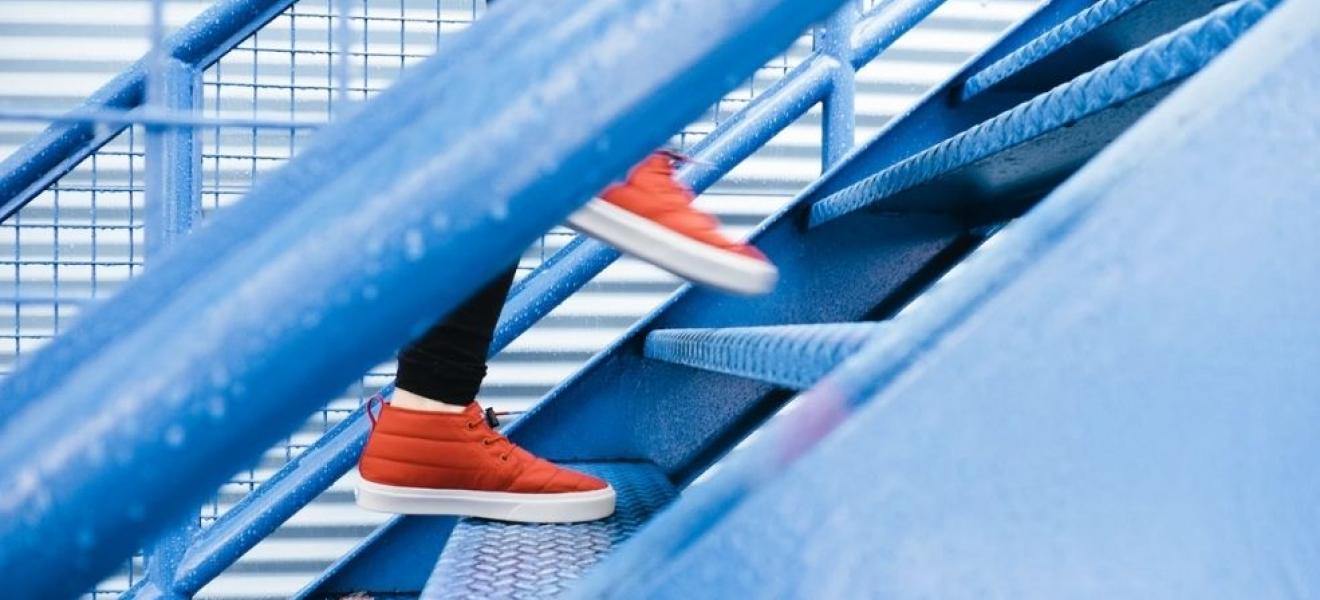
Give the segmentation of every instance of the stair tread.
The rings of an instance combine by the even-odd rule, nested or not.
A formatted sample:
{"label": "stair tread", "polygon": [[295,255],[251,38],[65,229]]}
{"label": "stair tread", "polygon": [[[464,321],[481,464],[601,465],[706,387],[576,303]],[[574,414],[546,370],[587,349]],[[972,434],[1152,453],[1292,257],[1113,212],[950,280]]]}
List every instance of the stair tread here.
{"label": "stair tread", "polygon": [[[1045,62],[1067,62],[1077,69],[1080,63],[1097,54],[1113,54],[1116,46],[1131,47],[1148,41],[1157,35],[1227,2],[1227,0],[1100,0],[1009,54],[982,69],[966,80],[960,98],[966,101],[1009,80],[1029,76],[1031,72],[1049,69]],[[1087,56],[1065,53],[1066,48],[1084,46],[1081,50]],[[1109,37],[1088,44],[1087,39]]]}
{"label": "stair tread", "polygon": [[973,209],[1004,211],[1023,208],[1029,191],[1054,185],[1141,116],[1172,84],[1194,74],[1267,12],[1278,0],[1238,0],[1097,68],[814,203],[810,211],[810,226],[818,226],[864,208],[895,210],[952,211]]}
{"label": "stair tread", "polygon": [[574,581],[628,538],[657,511],[673,499],[676,493],[673,485],[659,468],[648,462],[595,462],[566,465],[609,481],[617,492],[616,513],[608,519],[586,523],[568,524],[522,524],[462,518],[455,527],[421,597],[426,598],[502,598],[528,596],[547,597],[561,593]]}
{"label": "stair tread", "polygon": [[702,369],[751,378],[795,389],[806,389],[884,329],[884,324],[871,322],[700,329],[678,329],[658,330],[648,334],[645,345],[645,355],[650,358]]}

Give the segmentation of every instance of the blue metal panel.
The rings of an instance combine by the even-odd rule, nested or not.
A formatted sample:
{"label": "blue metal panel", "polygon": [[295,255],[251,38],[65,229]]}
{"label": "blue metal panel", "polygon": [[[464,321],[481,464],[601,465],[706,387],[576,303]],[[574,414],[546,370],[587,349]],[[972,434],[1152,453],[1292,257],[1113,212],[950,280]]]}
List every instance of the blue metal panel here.
{"label": "blue metal panel", "polygon": [[[481,276],[514,259],[525,245],[720,96],[728,82],[744,77],[833,7],[831,2],[741,0],[712,5],[694,0],[556,0],[535,11],[495,10],[448,47],[449,59],[499,55],[505,60],[428,60],[352,116],[320,132],[316,143],[162,262],[76,327],[71,337],[98,338],[99,323],[142,315],[105,346],[66,355],[44,352],[15,376],[15,386],[47,391],[5,425],[0,441],[0,479],[8,491],[0,508],[0,576],[18,593],[39,589],[57,596],[81,590],[158,526],[171,519],[367,366],[483,284]],[[54,388],[30,383],[52,372],[54,361],[69,372]],[[484,94],[453,93],[479,86]]]}
{"label": "blue metal panel", "polygon": [[674,497],[676,491],[663,473],[648,463],[582,463],[569,466],[609,481],[617,493],[616,512],[608,519],[582,524],[526,524],[493,522],[476,519],[460,519],[438,561],[421,598],[428,599],[453,599],[547,598],[561,595],[590,568],[620,545]]}
{"label": "blue metal panel", "polygon": [[965,101],[990,88],[1001,85],[1019,90],[1044,91],[1142,44],[1225,3],[1228,0],[1102,0],[977,73],[966,81],[961,92],[961,99]]}
{"label": "blue metal panel", "polygon": [[1313,303],[1320,274],[1317,237],[1320,174],[1304,160],[1320,140],[1320,4],[1288,1],[1244,39],[1034,210],[1003,230],[921,302],[892,321],[892,335],[855,359],[870,362],[877,394],[856,417],[763,489],[743,489],[744,502],[722,520],[700,522],[663,544],[658,526],[703,489],[696,486],[623,549],[674,556],[649,570],[607,561],[588,584],[604,584],[605,575],[629,577],[628,585],[588,589],[630,598],[708,596],[720,597],[1051,598],[1295,598],[1320,591],[1320,573],[1313,569],[1320,481],[1313,466],[1320,444],[1314,340],[1320,333],[1320,314]]}
{"label": "blue metal panel", "polygon": [[676,329],[656,330],[646,336],[644,351],[647,358],[754,379],[795,389],[806,389],[886,329],[883,323],[863,323],[797,325],[712,329]]}
{"label": "blue metal panel", "polygon": [[[1057,88],[821,200],[811,207],[810,226],[818,226],[865,208],[962,212],[973,210],[1002,214],[1022,209],[1033,190],[1044,189],[1063,178],[1148,109],[1163,94],[1151,94],[1196,72],[1262,17],[1279,0],[1241,0],[1222,7]],[[1032,147],[1013,148],[1034,139]]]}
{"label": "blue metal panel", "polygon": [[[122,131],[125,124],[101,126],[85,122],[55,124],[0,163],[0,221],[6,220],[40,192]],[[208,66],[290,5],[295,0],[221,0],[169,38],[162,48],[162,53],[196,69]],[[93,94],[79,109],[85,111],[108,109],[134,109],[145,101],[147,73],[154,58],[148,55]]]}

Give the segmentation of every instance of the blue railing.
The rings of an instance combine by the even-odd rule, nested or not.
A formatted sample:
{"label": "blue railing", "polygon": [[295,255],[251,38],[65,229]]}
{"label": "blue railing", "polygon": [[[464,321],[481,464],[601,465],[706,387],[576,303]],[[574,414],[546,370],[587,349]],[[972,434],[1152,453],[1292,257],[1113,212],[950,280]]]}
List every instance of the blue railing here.
{"label": "blue railing", "polygon": [[[62,122],[9,159],[0,171],[5,215],[13,214],[47,185],[131,123],[148,125],[148,253],[186,231],[197,212],[198,163],[193,128],[231,126],[302,128],[313,124],[289,120],[205,118],[196,113],[198,73],[292,2],[226,2],[219,5],[101,91],[83,107],[59,117]],[[853,124],[853,73],[942,3],[929,0],[885,1],[863,16],[854,1],[834,15],[817,35],[817,51],[693,149],[699,167],[688,167],[680,176],[698,190],[706,188],[818,102],[825,103],[823,163],[837,162],[851,145]],[[193,593],[350,468],[367,430],[359,410],[194,538],[192,520],[184,535],[169,536],[150,560],[152,573],[133,592],[148,596],[163,592]],[[611,248],[580,238],[546,261],[516,287],[502,320],[494,348],[500,350],[619,256]],[[15,377],[13,393],[0,396],[17,398],[45,391],[20,387],[24,379]],[[113,343],[115,328],[102,328],[107,337],[98,343]],[[341,77],[337,91],[342,94],[346,84]]]}
{"label": "blue railing", "polygon": [[[582,57],[593,44],[577,40],[622,31],[674,39],[685,51],[666,50],[659,71],[645,74],[629,73],[624,62],[612,63],[601,73],[599,61],[592,61],[591,75],[610,82],[608,94],[601,83],[578,91],[599,102],[597,115],[568,123],[554,122],[552,110],[529,114],[508,103],[495,107],[466,104],[463,99],[445,95],[437,80],[501,88],[509,84],[477,68],[432,60],[409,76],[408,83],[372,102],[368,109],[320,134],[319,143],[251,193],[251,200],[217,218],[215,225],[169,256],[3,384],[7,392],[24,392],[53,408],[73,408],[80,387],[91,385],[108,400],[103,408],[120,412],[115,419],[81,421],[94,430],[64,427],[51,438],[62,453],[74,449],[79,467],[51,456],[36,457],[22,473],[12,473],[18,494],[41,508],[52,494],[65,510],[39,510],[31,521],[8,520],[12,541],[0,563],[16,585],[35,585],[41,589],[70,590],[85,584],[150,530],[145,523],[158,527],[163,515],[177,513],[215,478],[214,474],[240,465],[230,448],[269,438],[302,413],[307,402],[228,409],[230,403],[242,403],[247,388],[277,395],[296,378],[306,384],[306,375],[275,367],[313,338],[342,332],[340,315],[385,314],[358,347],[318,367],[339,367],[372,359],[369,340],[385,349],[406,338],[409,325],[395,316],[412,301],[400,298],[342,292],[395,283],[432,260],[413,260],[410,249],[392,246],[347,254],[330,263],[319,263],[315,256],[292,249],[308,236],[308,223],[326,216],[323,211],[302,208],[312,202],[341,203],[344,212],[322,224],[358,230],[367,222],[376,222],[385,231],[408,224],[403,236],[421,235],[428,248],[459,259],[445,264],[445,268],[477,273],[490,260],[519,251],[519,246],[559,219],[577,202],[705,106],[729,74],[749,71],[768,57],[770,41],[785,43],[826,8],[785,1],[769,7],[736,2],[699,16],[695,3],[670,3],[682,9],[664,16],[675,20],[720,18],[717,36],[694,37],[701,28],[632,31],[646,24],[621,18],[630,10],[653,8],[639,3],[606,7],[591,3],[575,7],[553,7],[585,18],[551,23],[544,13],[507,11],[503,19],[490,19],[484,34],[468,36],[474,45],[523,57],[509,62],[511,74],[540,83],[543,101],[562,110],[582,100],[556,93],[552,75],[577,78],[586,73]],[[539,174],[521,170],[511,179],[518,184],[499,199],[514,202],[519,218],[508,219],[503,205],[453,206],[425,215],[384,199],[351,214],[359,198],[394,183],[403,166],[427,175],[413,183],[439,183],[441,171],[455,178],[495,167],[498,161],[468,158],[470,170],[454,171],[424,162],[438,150],[484,139],[454,116],[478,114],[538,123],[544,131],[564,134],[528,160],[564,160],[559,167],[574,183],[546,189]],[[322,270],[323,279],[313,286],[252,288],[255,297],[240,292],[219,297],[201,292],[257,283],[249,258],[268,251],[258,270],[283,282],[275,256],[294,256],[304,284],[309,268]],[[394,150],[383,169],[351,175],[340,183],[358,190],[357,196],[342,189],[327,191],[319,186],[342,165],[370,158],[370,151],[387,145],[384,139],[361,140],[364,130],[395,136],[388,144],[393,150],[412,149],[408,160],[400,160]],[[204,330],[188,344],[179,339],[177,327],[189,289],[201,295],[192,297],[192,324],[198,309],[238,311],[211,318],[229,322],[223,331]],[[98,373],[113,372],[99,361],[129,358],[113,351],[125,343],[147,351],[130,362],[152,366],[155,378],[119,378],[119,382],[94,382]],[[308,301],[297,324],[278,333],[284,352],[272,353],[252,343],[270,334],[275,315],[294,306],[274,299],[291,295]],[[513,33],[524,30],[549,31],[558,27],[596,27],[592,34],[556,37],[554,52],[536,52],[553,60],[517,54],[535,43]],[[80,556],[74,577],[52,578],[53,573],[39,569],[17,570],[17,566],[52,551]],[[611,152],[581,148],[583,135],[619,135],[620,147]],[[10,415],[10,427],[36,432],[45,419],[28,411]],[[162,212],[154,222],[180,228],[193,208],[184,206]],[[152,468],[132,458],[167,456],[187,439],[190,452]],[[161,153],[191,154],[161,126]],[[418,228],[436,228],[439,213],[460,223],[443,237]],[[384,267],[361,280],[343,272],[345,263],[356,263],[366,273],[382,267],[370,261],[383,259]],[[399,114],[418,115],[423,126],[400,131]],[[499,222],[498,235],[482,235],[480,245],[461,246],[463,238],[474,243],[476,233]],[[463,296],[464,285],[434,290],[448,302]],[[644,47],[616,47],[620,60],[646,55]],[[220,361],[179,363],[181,356],[193,351]],[[108,445],[122,454],[109,463],[94,450]],[[465,256],[447,249],[483,247],[494,252]],[[23,435],[8,436],[1,452],[16,450]],[[189,494],[166,489],[162,481],[180,481]],[[640,127],[631,117],[645,112],[652,121]],[[416,136],[418,129],[442,131],[449,135]],[[112,425],[128,421],[138,425],[130,432]],[[682,101],[671,98],[677,84],[685,89]],[[422,192],[421,187],[406,187],[399,196]],[[172,412],[154,410],[159,404],[179,407]],[[272,310],[253,313],[252,301]],[[261,324],[242,317],[261,313]],[[96,477],[81,476],[81,469],[92,469]],[[309,324],[308,312],[324,320]],[[168,352],[169,340],[183,344]],[[144,346],[142,335],[157,340]],[[57,526],[64,536],[43,528]],[[155,181],[169,181],[163,171]],[[572,261],[556,260],[551,265],[564,265]],[[638,90],[620,97],[619,90]],[[350,157],[346,147],[358,150]]]}

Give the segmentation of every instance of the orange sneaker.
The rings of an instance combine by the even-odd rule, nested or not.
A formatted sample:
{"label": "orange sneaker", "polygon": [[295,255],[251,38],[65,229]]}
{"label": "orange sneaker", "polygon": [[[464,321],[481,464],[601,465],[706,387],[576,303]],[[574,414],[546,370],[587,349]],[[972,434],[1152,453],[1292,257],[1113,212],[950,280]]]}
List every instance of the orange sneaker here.
{"label": "orange sneaker", "polygon": [[475,401],[460,413],[443,413],[412,410],[383,405],[360,460],[359,469],[362,480],[355,491],[357,505],[370,510],[400,514],[469,516],[515,522],[579,522],[605,518],[614,512],[615,492],[606,482],[535,457],[493,430]]}
{"label": "orange sneaker", "polygon": [[714,216],[691,207],[695,197],[691,190],[674,179],[674,161],[679,157],[671,153],[659,152],[653,154],[631,170],[624,182],[610,187],[569,218],[568,224],[573,228],[616,247],[620,250],[689,280],[739,294],[764,294],[772,289],[778,277],[777,269],[754,247],[729,240],[718,231],[719,223]]}

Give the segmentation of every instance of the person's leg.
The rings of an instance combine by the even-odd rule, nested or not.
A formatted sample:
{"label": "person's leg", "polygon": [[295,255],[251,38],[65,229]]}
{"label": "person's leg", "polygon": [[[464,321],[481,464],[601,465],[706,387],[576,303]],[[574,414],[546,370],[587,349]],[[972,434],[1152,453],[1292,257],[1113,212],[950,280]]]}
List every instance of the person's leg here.
{"label": "person's leg", "polygon": [[490,345],[515,272],[509,268],[399,354],[398,378],[392,400],[381,408],[359,462],[361,480],[356,489],[357,503],[364,508],[390,513],[474,516],[502,520],[540,522],[573,522],[604,518],[614,511],[615,492],[605,481],[551,464],[523,450],[498,433],[486,419],[475,398],[484,377]]}
{"label": "person's leg", "polygon": [[[516,268],[510,267],[452,313],[399,353],[395,397],[391,400],[395,406],[423,410],[442,410],[451,406],[453,412],[460,411],[474,400],[487,371],[487,357],[500,314],[515,276]],[[438,402],[446,406],[435,406]]]}

